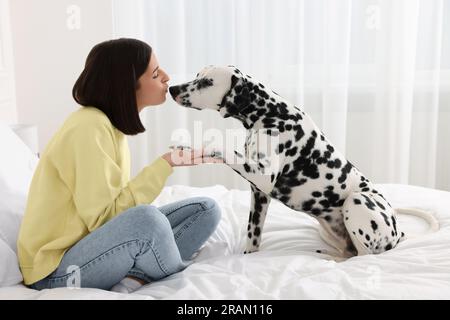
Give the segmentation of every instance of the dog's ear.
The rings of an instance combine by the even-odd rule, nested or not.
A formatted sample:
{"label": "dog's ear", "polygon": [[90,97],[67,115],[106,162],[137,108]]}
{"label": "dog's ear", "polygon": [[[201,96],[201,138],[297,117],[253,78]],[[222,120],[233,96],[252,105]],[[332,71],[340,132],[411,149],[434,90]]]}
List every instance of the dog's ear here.
{"label": "dog's ear", "polygon": [[238,114],[240,110],[241,110],[250,104],[250,91],[247,85],[247,80],[243,77],[238,77],[232,74],[231,84],[231,88],[229,92],[225,95],[221,103],[219,110],[222,117],[226,118],[231,117]]}

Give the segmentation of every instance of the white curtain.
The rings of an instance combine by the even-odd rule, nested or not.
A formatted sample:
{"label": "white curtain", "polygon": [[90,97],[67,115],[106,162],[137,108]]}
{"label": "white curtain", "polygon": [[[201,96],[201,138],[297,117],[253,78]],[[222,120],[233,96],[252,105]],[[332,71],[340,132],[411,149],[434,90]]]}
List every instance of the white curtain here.
{"label": "white curtain", "polygon": [[[233,64],[289,100],[303,107],[347,158],[375,183],[401,183],[450,190],[450,40],[450,0],[444,0],[163,0],[114,0],[114,37],[133,37],[146,41],[153,47],[161,65],[171,76],[170,84],[177,84],[192,79],[202,67],[210,64],[225,65]],[[220,132],[226,135],[226,129],[243,130],[235,119],[222,119],[216,112],[187,110],[178,106],[169,98],[164,105],[148,109],[141,114],[148,133],[130,139],[134,174],[167,150],[167,146],[179,136],[186,136],[186,142],[204,140],[213,132]],[[205,165],[192,168],[181,168],[169,179],[169,184],[183,184],[195,186],[222,184],[230,188],[248,189],[248,184],[230,169],[222,165]]]}
{"label": "white curtain", "polygon": [[0,123],[8,124],[17,122],[16,99],[15,77],[14,66],[13,46],[11,30],[10,15],[10,6],[8,0],[0,0]]}

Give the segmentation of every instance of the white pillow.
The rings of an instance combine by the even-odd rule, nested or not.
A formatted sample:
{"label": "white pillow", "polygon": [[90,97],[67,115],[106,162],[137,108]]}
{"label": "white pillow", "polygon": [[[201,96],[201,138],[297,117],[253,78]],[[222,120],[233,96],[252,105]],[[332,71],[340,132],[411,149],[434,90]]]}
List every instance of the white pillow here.
{"label": "white pillow", "polygon": [[17,256],[11,249],[4,241],[0,240],[0,287],[3,287],[16,285],[22,282],[23,278],[21,273],[19,267]]}
{"label": "white pillow", "polygon": [[16,242],[21,221],[26,205],[29,188],[32,178],[38,162],[38,159],[23,141],[13,132],[9,126],[0,124],[0,149],[2,153],[0,157],[0,240],[2,240],[11,248],[13,252],[16,252]]}
{"label": "white pillow", "polygon": [[6,210],[23,215],[25,208],[28,191],[38,160],[38,159],[23,141],[6,125],[0,125],[0,150],[2,150],[2,154],[0,157],[0,210]]}
{"label": "white pillow", "polygon": [[0,209],[0,241],[4,241],[13,251],[13,252],[17,253],[17,240],[21,222],[22,220],[22,215],[13,212]]}

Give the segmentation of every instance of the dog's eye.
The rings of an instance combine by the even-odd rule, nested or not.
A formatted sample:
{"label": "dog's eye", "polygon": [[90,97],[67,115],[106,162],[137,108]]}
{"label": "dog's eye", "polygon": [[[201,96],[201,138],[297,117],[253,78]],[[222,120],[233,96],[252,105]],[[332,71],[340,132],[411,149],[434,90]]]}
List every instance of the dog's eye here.
{"label": "dog's eye", "polygon": [[198,90],[203,89],[208,87],[213,86],[213,81],[212,79],[202,78],[204,79],[200,79],[197,83],[197,88]]}

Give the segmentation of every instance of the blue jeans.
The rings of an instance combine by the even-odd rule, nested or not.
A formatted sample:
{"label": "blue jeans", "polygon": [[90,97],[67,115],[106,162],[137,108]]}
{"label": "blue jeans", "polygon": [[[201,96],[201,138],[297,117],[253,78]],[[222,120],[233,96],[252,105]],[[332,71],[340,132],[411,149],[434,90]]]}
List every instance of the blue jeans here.
{"label": "blue jeans", "polygon": [[57,269],[47,277],[29,286],[38,290],[62,287],[98,288],[108,290],[128,275],[149,282],[160,279],[183,270],[191,263],[190,258],[202,246],[215,230],[220,220],[221,212],[219,207],[214,200],[206,197],[196,197],[180,201],[157,208],[151,205],[142,205],[128,209],[82,239],[66,252]]}

